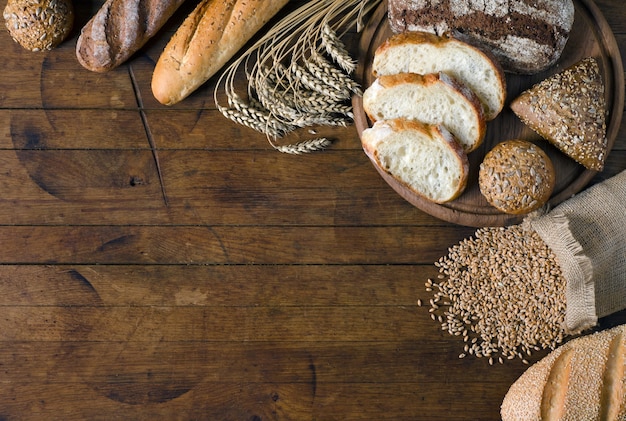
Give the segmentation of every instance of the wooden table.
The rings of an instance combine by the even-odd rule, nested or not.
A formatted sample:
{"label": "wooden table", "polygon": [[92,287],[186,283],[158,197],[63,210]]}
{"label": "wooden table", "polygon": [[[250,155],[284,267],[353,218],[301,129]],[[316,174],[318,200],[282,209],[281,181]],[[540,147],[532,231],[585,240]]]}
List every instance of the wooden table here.
{"label": "wooden table", "polygon": [[[91,419],[323,420],[498,419],[500,402],[512,382],[528,367],[517,361],[489,366],[487,359],[458,358],[463,343],[442,330],[416,302],[425,296],[424,282],[438,273],[433,263],[452,245],[473,234],[475,229],[443,222],[414,208],[391,190],[380,178],[363,153],[354,127],[319,130],[337,140],[329,150],[299,157],[273,151],[264,136],[222,118],[212,102],[213,81],[176,107],[163,107],[151,96],[150,81],[155,59],[191,6],[185,5],[162,32],[127,64],[107,74],[90,73],[77,64],[74,54],[75,36],[51,53],[30,53],[11,41],[6,31],[1,31],[0,108],[0,419]],[[615,35],[626,58],[626,8],[621,0],[597,0]],[[626,127],[623,123],[605,171],[593,180],[597,182],[626,169]],[[78,29],[101,2],[76,2]],[[626,321],[622,312],[601,321],[601,328]]]}

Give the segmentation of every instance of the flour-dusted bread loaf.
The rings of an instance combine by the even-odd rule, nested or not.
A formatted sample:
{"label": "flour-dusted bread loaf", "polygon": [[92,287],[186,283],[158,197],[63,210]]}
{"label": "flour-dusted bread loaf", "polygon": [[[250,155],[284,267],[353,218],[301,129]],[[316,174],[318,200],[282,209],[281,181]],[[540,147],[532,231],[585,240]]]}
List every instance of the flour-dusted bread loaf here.
{"label": "flour-dusted bread loaf", "polygon": [[372,121],[400,118],[414,119],[423,123],[436,125],[441,124],[454,135],[465,151],[469,153],[477,148],[483,141],[486,129],[486,124],[481,103],[474,93],[470,89],[444,73],[421,75],[413,73],[399,73],[401,74],[379,76],[363,93],[363,108]]}
{"label": "flour-dusted bread loaf", "polygon": [[527,125],[558,148],[564,153],[588,169],[599,171],[603,169],[608,150],[608,140],[606,136],[606,122],[607,112],[604,83],[597,60],[591,56],[576,63],[570,67],[540,82],[512,101],[511,108],[518,117]]}
{"label": "flour-dusted bread loaf", "polygon": [[546,69],[555,63],[561,55],[566,44],[574,21],[575,10],[572,0],[483,0],[479,1],[457,0],[419,1],[409,0],[388,0],[388,16],[392,31],[399,33],[410,31],[423,31],[441,35],[449,32],[468,42],[492,53],[507,71],[526,74],[535,73]]}
{"label": "flour-dusted bread loaf", "polygon": [[424,75],[431,73],[444,72],[470,88],[480,100],[483,105],[487,120],[492,120],[498,115],[504,106],[506,95],[506,83],[504,73],[498,62],[482,51],[460,40],[447,36],[438,36],[422,32],[409,32],[391,36],[378,47],[374,55],[372,69],[374,76],[387,75],[401,73],[415,73]]}
{"label": "flour-dusted bread loaf", "polygon": [[465,189],[469,170],[469,165],[467,156],[455,138],[442,126],[429,125],[406,119],[378,120],[371,128],[364,130],[361,137],[363,149],[375,166],[392,177],[400,184],[419,196],[436,203],[443,203],[457,198]]}
{"label": "flour-dusted bread loaf", "polygon": [[157,62],[153,74],[151,86],[154,97],[163,104],[172,105],[181,101],[202,85],[224,66],[259,30],[287,4],[289,0],[201,0],[167,44]]}
{"label": "flour-dusted bread loaf", "polygon": [[115,68],[127,60],[157,33],[183,2],[185,0],[106,0],[98,11],[82,29],[76,45],[76,55],[80,64],[87,69],[96,72],[105,72]]}
{"label": "flour-dusted bread loaf", "polygon": [[517,139],[510,139],[502,142],[493,147],[486,155],[480,166],[479,173],[479,187],[482,194],[490,204],[504,213],[513,214],[524,214],[542,207],[549,199],[553,191],[556,179],[553,165],[547,154],[538,146],[528,141]]}
{"label": "flour-dusted bread loaf", "polygon": [[556,349],[531,367],[511,386],[502,403],[501,414],[503,421],[598,420],[610,420],[614,421],[626,419],[626,378],[625,374],[626,354],[626,324],[608,330],[574,339]]}

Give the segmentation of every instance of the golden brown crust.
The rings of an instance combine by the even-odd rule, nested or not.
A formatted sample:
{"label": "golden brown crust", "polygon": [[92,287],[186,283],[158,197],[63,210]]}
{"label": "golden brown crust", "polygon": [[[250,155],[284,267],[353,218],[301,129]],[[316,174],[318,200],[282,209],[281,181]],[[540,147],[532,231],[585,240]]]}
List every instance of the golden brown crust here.
{"label": "golden brown crust", "polygon": [[186,19],[168,43],[161,55],[155,67],[152,80],[152,93],[158,101],[166,105],[171,105],[181,101],[210,78],[271,18],[286,4],[289,0],[203,0]]}
{"label": "golden brown crust", "polygon": [[41,0],[37,1],[9,0],[6,5],[3,14],[6,26],[12,38],[24,48],[33,51],[41,51],[53,49],[66,39],[70,33],[74,22],[74,11],[72,2],[68,0]]}
{"label": "golden brown crust", "polygon": [[544,205],[551,196],[556,180],[554,168],[550,159],[544,151],[536,145],[527,141],[515,139],[499,143],[487,153],[479,168],[479,185],[481,193],[491,205],[503,212],[511,214],[524,214],[537,209]]}

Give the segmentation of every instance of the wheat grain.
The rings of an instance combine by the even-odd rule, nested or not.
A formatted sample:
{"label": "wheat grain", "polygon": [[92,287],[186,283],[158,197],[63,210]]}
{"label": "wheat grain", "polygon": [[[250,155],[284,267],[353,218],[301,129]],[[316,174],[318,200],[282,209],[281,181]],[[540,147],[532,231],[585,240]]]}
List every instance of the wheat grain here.
{"label": "wheat grain", "polygon": [[321,44],[329,56],[348,74],[352,74],[356,67],[356,61],[352,59],[352,58],[339,38],[328,24],[324,24],[322,27],[321,36]]}

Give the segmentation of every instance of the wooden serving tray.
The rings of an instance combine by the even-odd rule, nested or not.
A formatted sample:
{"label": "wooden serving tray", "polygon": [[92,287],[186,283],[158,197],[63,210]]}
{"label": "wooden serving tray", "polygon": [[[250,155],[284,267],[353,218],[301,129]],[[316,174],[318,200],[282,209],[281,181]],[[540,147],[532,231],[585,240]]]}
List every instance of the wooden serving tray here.
{"label": "wooden serving tray", "polygon": [[[436,204],[410,192],[383,171],[377,168],[380,174],[391,187],[406,200],[418,208],[440,219],[457,224],[477,227],[510,225],[521,222],[525,215],[513,215],[505,214],[489,205],[480,192],[478,185],[478,168],[485,155],[493,146],[502,141],[515,138],[524,139],[537,143],[551,157],[556,173],[556,186],[547,206],[551,208],[582,190],[597,173],[583,167],[553,147],[521,122],[509,108],[509,103],[522,92],[538,82],[588,56],[596,57],[599,61],[605,84],[605,96],[608,109],[607,132],[609,152],[612,148],[620,126],[624,104],[624,82],[622,61],[614,35],[600,11],[591,0],[574,0],[576,13],[573,28],[567,44],[559,61],[546,71],[532,75],[506,74],[507,100],[501,114],[488,124],[485,140],[480,148],[469,154],[470,171],[467,189],[458,199],[444,204]],[[358,66],[356,76],[364,90],[374,81],[371,70],[374,52],[378,46],[392,34],[387,18],[387,4],[384,0],[376,10],[363,31],[359,46]],[[372,124],[363,111],[362,97],[356,95],[353,99],[356,126],[359,135]]]}

